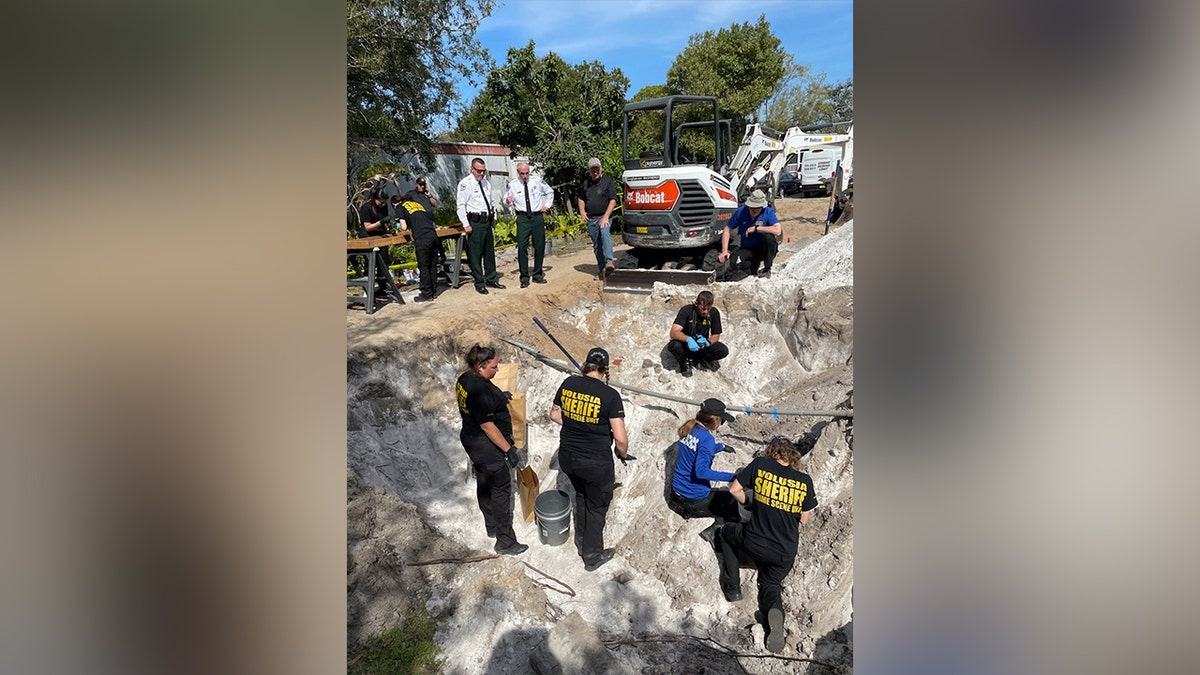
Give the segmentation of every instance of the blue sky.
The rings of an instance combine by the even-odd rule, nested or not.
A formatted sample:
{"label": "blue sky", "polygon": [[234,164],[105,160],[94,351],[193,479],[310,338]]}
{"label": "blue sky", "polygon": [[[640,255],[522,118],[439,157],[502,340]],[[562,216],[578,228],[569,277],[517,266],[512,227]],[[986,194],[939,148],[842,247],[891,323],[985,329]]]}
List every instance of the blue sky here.
{"label": "blue sky", "polygon": [[[628,97],[647,85],[664,83],[668,68],[693,34],[727,27],[736,22],[756,22],[759,15],[764,15],[785,51],[790,52],[799,63],[811,65],[813,74],[824,70],[830,83],[853,78],[853,0],[498,0],[495,12],[481,23],[476,35],[498,65],[504,64],[508,47],[523,47],[532,38],[538,57],[553,51],[570,64],[598,60],[608,69],[619,68],[630,81]],[[471,101],[479,89],[467,87],[463,92],[465,104]]]}

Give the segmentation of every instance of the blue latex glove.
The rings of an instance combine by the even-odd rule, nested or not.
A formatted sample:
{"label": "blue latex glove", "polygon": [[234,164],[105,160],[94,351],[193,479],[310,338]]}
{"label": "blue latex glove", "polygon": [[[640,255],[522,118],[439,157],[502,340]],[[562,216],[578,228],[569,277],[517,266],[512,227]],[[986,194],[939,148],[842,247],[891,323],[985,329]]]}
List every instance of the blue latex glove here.
{"label": "blue latex glove", "polygon": [[699,351],[700,347],[695,338],[692,337],[688,337],[687,342],[688,347],[690,351],[695,352]]}
{"label": "blue latex glove", "polygon": [[699,345],[706,348],[710,346],[710,342],[706,337],[702,336],[696,336],[696,340]]}

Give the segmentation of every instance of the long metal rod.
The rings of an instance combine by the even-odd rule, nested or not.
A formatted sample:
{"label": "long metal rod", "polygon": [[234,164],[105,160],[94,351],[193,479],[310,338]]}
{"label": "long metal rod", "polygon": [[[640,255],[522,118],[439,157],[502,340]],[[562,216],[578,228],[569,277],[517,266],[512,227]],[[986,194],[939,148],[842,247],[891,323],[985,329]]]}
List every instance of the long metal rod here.
{"label": "long metal rod", "polygon": [[[729,405],[728,410],[733,411],[740,411],[747,415],[758,414],[763,414],[775,416],[812,416],[842,418],[854,418],[853,410],[782,410],[774,408],[766,408]],[[616,382],[610,380],[609,385],[617,388],[671,401],[699,406],[701,401],[670,395]],[[539,361],[567,373],[574,373],[565,362],[550,359],[531,346],[518,342],[502,338],[500,339],[527,352]]]}
{"label": "long metal rod", "polygon": [[538,318],[534,317],[533,321],[553,342],[567,357],[576,368],[577,369],[581,369],[581,365],[575,360],[565,348],[550,332],[546,327]]}

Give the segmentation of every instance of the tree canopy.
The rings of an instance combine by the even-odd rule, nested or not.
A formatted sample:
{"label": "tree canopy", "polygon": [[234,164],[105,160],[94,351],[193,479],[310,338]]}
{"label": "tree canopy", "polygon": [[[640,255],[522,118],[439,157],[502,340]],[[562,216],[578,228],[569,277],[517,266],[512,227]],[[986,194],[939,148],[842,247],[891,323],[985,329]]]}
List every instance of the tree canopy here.
{"label": "tree canopy", "polygon": [[532,158],[552,186],[574,183],[582,172],[584,163],[589,156],[610,157],[615,146],[619,154],[620,121],[629,81],[618,68],[608,70],[598,61],[570,65],[552,51],[542,58],[536,55],[534,42],[530,41],[525,47],[508,49],[506,62],[491,72],[483,89],[460,120],[455,136],[464,139],[505,144],[518,149]]}
{"label": "tree canopy", "polygon": [[666,86],[671,94],[713,95],[718,98],[723,117],[733,118],[736,123],[744,123],[773,93],[784,74],[785,52],[764,16],[753,25],[748,22],[690,36],[687,47],[675,59],[667,73]]}
{"label": "tree canopy", "polygon": [[461,105],[458,89],[461,78],[478,83],[491,67],[491,59],[474,36],[481,20],[491,14],[495,0],[423,0],[414,3],[395,0],[347,0],[347,123],[348,148],[389,149],[412,148],[429,162],[432,139],[430,132],[439,116],[449,118]]}
{"label": "tree canopy", "polygon": [[854,117],[853,84],[851,80],[830,84],[825,81],[826,75],[822,72],[812,76],[808,66],[791,63],[789,67],[789,74],[784,79],[775,95],[767,102],[765,120],[767,125],[779,129],[795,126],[807,126],[830,122],[850,120]]}

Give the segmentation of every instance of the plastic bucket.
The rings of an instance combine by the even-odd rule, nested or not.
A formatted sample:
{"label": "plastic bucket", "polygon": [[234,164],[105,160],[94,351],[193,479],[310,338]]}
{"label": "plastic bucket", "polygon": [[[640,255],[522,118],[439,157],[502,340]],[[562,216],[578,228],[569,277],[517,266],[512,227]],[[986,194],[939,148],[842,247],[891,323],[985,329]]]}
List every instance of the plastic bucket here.
{"label": "plastic bucket", "polygon": [[555,489],[543,492],[535,499],[534,508],[539,537],[542,544],[552,546],[558,546],[567,541],[570,529],[570,518],[571,508],[569,495],[563,491]]}

